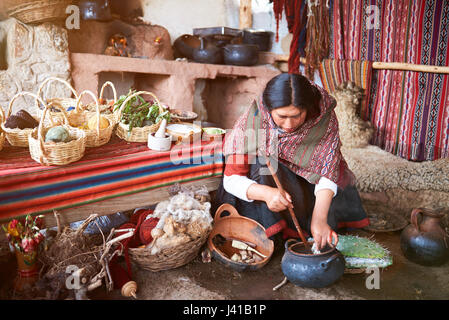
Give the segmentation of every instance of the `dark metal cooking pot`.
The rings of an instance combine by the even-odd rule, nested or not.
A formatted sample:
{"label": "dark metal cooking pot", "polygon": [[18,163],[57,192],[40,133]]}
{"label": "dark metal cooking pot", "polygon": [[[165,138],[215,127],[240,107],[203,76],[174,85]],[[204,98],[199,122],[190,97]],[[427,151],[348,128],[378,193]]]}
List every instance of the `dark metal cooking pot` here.
{"label": "dark metal cooking pot", "polygon": [[[285,244],[285,252],[281,262],[281,267],[284,274],[290,282],[301,287],[318,288],[326,287],[337,281],[344,273],[345,265],[345,261],[343,256],[336,248],[329,245],[322,249],[320,254],[307,253],[304,244],[293,239],[289,239]],[[311,248],[314,242],[309,242]]]}
{"label": "dark metal cooking pot", "polygon": [[246,66],[250,66],[255,65],[258,61],[259,51],[258,46],[254,45],[246,44],[230,44],[223,47],[224,60],[225,64],[229,65]]}
{"label": "dark metal cooking pot", "polygon": [[210,44],[206,46],[203,38],[200,38],[201,42],[201,43],[200,47],[193,50],[193,60],[197,62],[203,63],[216,64],[221,64],[223,61],[223,53],[222,49],[216,46]]}
{"label": "dark metal cooking pot", "polygon": [[271,47],[271,39],[273,35],[273,32],[269,31],[250,29],[244,29],[243,32],[243,43],[248,44],[253,44],[258,46],[260,51],[270,51]]}
{"label": "dark metal cooking pot", "polygon": [[79,3],[80,13],[83,20],[111,21],[112,20],[111,9],[109,2],[109,0],[91,0],[93,1],[85,0],[81,0]]}

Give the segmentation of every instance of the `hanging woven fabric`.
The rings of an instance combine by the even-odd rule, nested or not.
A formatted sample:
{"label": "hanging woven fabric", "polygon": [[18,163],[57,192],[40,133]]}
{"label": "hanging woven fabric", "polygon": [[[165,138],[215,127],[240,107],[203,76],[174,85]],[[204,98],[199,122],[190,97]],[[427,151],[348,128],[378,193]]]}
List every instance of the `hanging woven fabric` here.
{"label": "hanging woven fabric", "polygon": [[308,4],[307,23],[306,28],[307,32],[305,52],[306,63],[305,68],[305,74],[309,79],[313,79],[315,70],[318,69],[322,60],[328,57],[330,39],[329,20],[329,0],[307,0]]}

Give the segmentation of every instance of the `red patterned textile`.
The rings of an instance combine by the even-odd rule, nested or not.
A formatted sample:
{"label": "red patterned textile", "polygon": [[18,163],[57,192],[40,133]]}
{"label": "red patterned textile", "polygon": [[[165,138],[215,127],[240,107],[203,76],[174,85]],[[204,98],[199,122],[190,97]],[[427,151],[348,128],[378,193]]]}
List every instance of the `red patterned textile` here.
{"label": "red patterned textile", "polygon": [[[330,58],[337,60],[363,60],[387,62],[402,62],[415,64],[449,66],[449,56],[447,48],[449,43],[449,0],[333,0],[331,4],[333,26],[330,53]],[[415,161],[432,160],[449,157],[449,75],[408,71],[373,70],[369,100],[369,107],[361,116],[373,123],[375,131],[372,143],[391,153],[406,159]]]}
{"label": "red patterned textile", "polygon": [[255,155],[264,157],[268,155],[276,158],[291,170],[311,183],[316,184],[323,175],[343,188],[347,185],[355,182],[353,174],[348,168],[340,150],[341,144],[338,132],[338,123],[334,110],[336,103],[332,97],[320,87],[316,86],[322,96],[320,103],[320,113],[318,117],[308,120],[294,132],[286,133],[279,129],[274,122],[269,112],[264,106],[261,100],[254,101],[249,110],[238,119],[232,131],[225,139],[224,152],[225,156],[246,154],[250,156]]}

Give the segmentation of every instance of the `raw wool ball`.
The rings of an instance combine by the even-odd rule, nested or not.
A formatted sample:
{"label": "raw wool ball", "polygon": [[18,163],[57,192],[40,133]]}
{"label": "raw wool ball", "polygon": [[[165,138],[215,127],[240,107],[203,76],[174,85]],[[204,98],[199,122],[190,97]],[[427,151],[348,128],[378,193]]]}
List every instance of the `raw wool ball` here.
{"label": "raw wool ball", "polygon": [[188,235],[181,233],[182,234],[177,234],[172,236],[165,234],[156,240],[153,247],[152,246],[151,253],[153,255],[159,253],[161,250],[171,248],[188,242],[192,240],[191,239]]}
{"label": "raw wool ball", "polygon": [[167,208],[170,203],[170,200],[166,200],[158,203],[155,208],[154,212],[152,216],[160,218],[163,214],[167,212]]}
{"label": "raw wool ball", "polygon": [[158,218],[149,218],[144,221],[140,226],[139,231],[139,237],[142,244],[146,245],[152,242],[153,238],[151,234],[151,232],[153,229],[157,224],[159,220]]}
{"label": "raw wool ball", "polygon": [[361,148],[368,145],[374,131],[372,124],[368,121],[364,121],[356,114],[360,106],[360,102],[363,95],[363,89],[349,82],[336,89],[332,94],[335,98],[337,102],[337,105],[335,109],[339,125],[339,132],[342,146],[348,148]]}
{"label": "raw wool ball", "polygon": [[45,142],[51,142],[49,141],[56,142],[66,142],[70,141],[70,135],[68,131],[68,130],[61,126],[55,126],[57,127],[53,127],[48,130],[45,136]]}

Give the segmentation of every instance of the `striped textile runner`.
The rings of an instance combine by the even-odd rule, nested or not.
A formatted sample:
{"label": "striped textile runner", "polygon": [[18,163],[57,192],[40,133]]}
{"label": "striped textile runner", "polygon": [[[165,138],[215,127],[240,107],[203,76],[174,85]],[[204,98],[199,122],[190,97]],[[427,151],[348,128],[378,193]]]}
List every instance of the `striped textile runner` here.
{"label": "striped textile runner", "polygon": [[210,142],[199,143],[188,146],[174,146],[171,151],[163,152],[156,152],[148,149],[145,143],[129,143],[114,136],[109,143],[97,148],[87,148],[85,156],[81,160],[65,166],[42,166],[31,159],[28,149],[6,146],[0,154],[0,220],[6,220],[12,217],[22,216],[31,213],[48,213],[55,209],[64,209],[139,192],[174,184],[213,177],[222,175],[224,164],[222,153],[222,143]]}
{"label": "striped textile runner", "polygon": [[342,84],[346,82],[353,82],[359,87],[365,90],[365,96],[361,103],[361,116],[367,118],[369,101],[372,69],[372,61],[342,60],[324,59],[321,63],[320,68],[320,75],[324,88],[331,93]]}
{"label": "striped textile runner", "polygon": [[[392,62],[401,62],[426,65],[449,66],[449,0],[332,0],[331,5],[332,32],[329,58],[337,60],[350,60]],[[406,159],[416,161],[433,160],[449,157],[449,75],[420,72],[392,70],[374,70],[372,74],[368,109],[362,116],[372,122],[375,130],[372,143],[391,153]]]}

